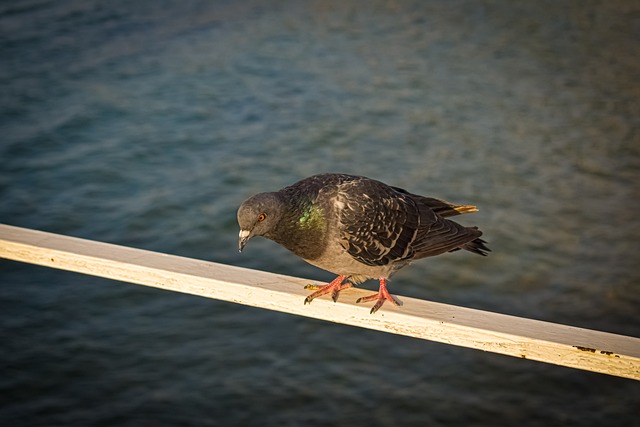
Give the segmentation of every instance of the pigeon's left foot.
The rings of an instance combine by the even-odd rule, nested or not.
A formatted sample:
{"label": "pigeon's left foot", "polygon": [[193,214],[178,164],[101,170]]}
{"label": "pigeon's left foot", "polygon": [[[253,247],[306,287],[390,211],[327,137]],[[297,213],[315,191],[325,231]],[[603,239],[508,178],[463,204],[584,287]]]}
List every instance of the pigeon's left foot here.
{"label": "pigeon's left foot", "polygon": [[318,285],[312,285],[310,284],[305,286],[305,289],[314,290],[317,291],[306,297],[303,304],[307,304],[317,297],[330,293],[333,300],[335,303],[337,301],[339,292],[344,289],[349,288],[354,285],[348,282],[343,284],[342,282],[348,277],[341,275],[328,284],[320,286]]}
{"label": "pigeon's left foot", "polygon": [[378,293],[365,297],[359,298],[355,303],[367,302],[377,300],[376,304],[371,308],[370,314],[375,313],[384,304],[385,300],[389,300],[393,305],[400,306],[400,302],[393,297],[388,291],[386,285],[386,279],[382,278],[379,280],[380,284]]}

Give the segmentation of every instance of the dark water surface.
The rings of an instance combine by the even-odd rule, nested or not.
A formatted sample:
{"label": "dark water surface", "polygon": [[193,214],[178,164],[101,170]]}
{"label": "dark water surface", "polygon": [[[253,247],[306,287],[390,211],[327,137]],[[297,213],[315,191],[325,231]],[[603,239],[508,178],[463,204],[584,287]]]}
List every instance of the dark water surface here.
{"label": "dark water surface", "polygon": [[[316,172],[333,171],[367,175],[420,193],[478,205],[481,212],[461,219],[464,224],[480,226],[494,251],[488,259],[461,252],[419,262],[395,276],[390,289],[398,294],[640,337],[640,202],[640,2],[539,1],[370,2],[80,1],[24,0],[0,4],[0,222],[179,255],[324,280],[332,278],[267,241],[252,241],[241,256],[236,251],[238,203],[255,192],[276,189]],[[4,426],[356,426],[441,426],[638,425],[640,386],[638,382],[355,328],[2,260],[0,264],[0,424]]]}

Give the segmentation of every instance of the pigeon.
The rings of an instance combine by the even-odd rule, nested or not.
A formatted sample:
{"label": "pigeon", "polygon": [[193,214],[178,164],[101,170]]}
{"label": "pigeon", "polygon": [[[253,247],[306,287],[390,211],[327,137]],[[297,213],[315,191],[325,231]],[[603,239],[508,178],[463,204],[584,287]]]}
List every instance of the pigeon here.
{"label": "pigeon", "polygon": [[256,236],[262,236],[278,243],[310,264],[338,275],[336,279],[325,285],[307,285],[305,289],[316,290],[304,299],[305,305],[321,295],[330,294],[335,303],[340,291],[370,279],[380,280],[378,293],[358,299],[356,303],[377,301],[369,313],[374,314],[387,301],[394,305],[402,305],[388,292],[387,283],[390,276],[413,261],[463,249],[485,257],[490,250],[481,238],[482,232],[476,227],[466,227],[446,218],[452,216],[478,211],[475,206],[454,204],[438,199],[413,194],[401,188],[390,186],[374,179],[346,174],[324,173],[305,178],[276,192],[259,193],[244,201],[238,209],[237,217],[240,228],[238,247],[241,253],[249,240]]}

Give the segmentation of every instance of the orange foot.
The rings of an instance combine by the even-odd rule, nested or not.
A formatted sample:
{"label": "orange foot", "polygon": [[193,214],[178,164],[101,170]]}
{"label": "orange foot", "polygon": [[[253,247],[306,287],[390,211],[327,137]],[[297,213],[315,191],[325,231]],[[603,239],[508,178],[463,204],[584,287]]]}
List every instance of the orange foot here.
{"label": "orange foot", "polygon": [[316,290],[316,291],[305,298],[304,304],[312,303],[310,302],[317,297],[330,293],[333,300],[335,303],[337,301],[339,292],[344,289],[349,288],[354,285],[350,283],[341,283],[349,276],[340,275],[330,283],[322,286],[309,284],[305,286],[305,289]]}
{"label": "orange foot", "polygon": [[380,282],[379,289],[378,293],[365,297],[359,298],[355,303],[367,302],[377,300],[376,304],[371,308],[370,314],[374,313],[380,308],[381,308],[385,300],[389,300],[392,304],[397,306],[401,305],[399,301],[394,298],[388,291],[386,285],[386,279],[382,278],[378,281]]}

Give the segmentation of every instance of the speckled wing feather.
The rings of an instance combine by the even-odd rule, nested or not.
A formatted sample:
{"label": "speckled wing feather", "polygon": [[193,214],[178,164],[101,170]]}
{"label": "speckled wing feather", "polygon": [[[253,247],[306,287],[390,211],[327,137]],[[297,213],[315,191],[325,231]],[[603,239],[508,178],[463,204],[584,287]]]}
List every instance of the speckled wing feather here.
{"label": "speckled wing feather", "polygon": [[400,193],[377,181],[366,179],[359,179],[343,183],[338,192],[337,200],[341,208],[339,221],[341,244],[353,258],[367,265],[381,266],[397,262],[408,261],[414,257],[413,244],[421,234],[425,234],[438,219],[437,215],[425,205],[420,207],[409,195]]}
{"label": "speckled wing feather", "polygon": [[391,263],[402,263],[463,248],[482,254],[476,248],[485,249],[483,243],[479,238],[482,234],[477,228],[467,227],[446,219],[433,211],[439,209],[449,216],[462,213],[454,210],[457,206],[438,200],[415,195],[405,191],[387,186],[374,180],[363,179],[350,181],[342,184],[338,193],[338,203],[342,208],[339,219],[341,243],[348,253],[357,260],[367,265],[387,265]]}

